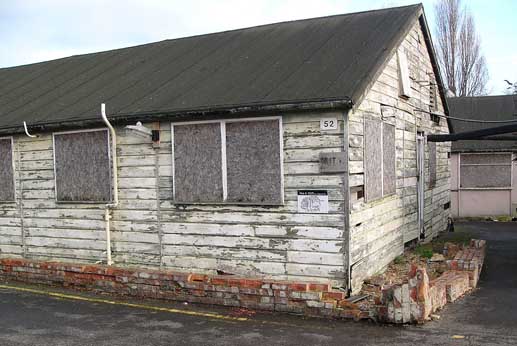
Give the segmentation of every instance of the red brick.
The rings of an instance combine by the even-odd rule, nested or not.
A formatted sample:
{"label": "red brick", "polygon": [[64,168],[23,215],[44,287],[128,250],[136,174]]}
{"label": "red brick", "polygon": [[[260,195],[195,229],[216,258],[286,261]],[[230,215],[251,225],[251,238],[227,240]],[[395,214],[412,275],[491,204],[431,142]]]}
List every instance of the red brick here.
{"label": "red brick", "polygon": [[217,285],[226,286],[228,283],[228,279],[225,277],[212,277],[210,280],[210,281],[213,285]]}
{"label": "red brick", "polygon": [[289,283],[288,285],[288,289],[291,291],[305,292],[308,291],[308,284],[300,283]]}
{"label": "red brick", "polygon": [[329,299],[334,300],[341,300],[345,299],[345,293],[343,292],[323,292],[322,299],[327,300]]}
{"label": "red brick", "polygon": [[247,279],[242,281],[240,287],[245,288],[253,288],[260,289],[262,286],[263,282],[259,280],[249,280]]}
{"label": "red brick", "polygon": [[331,288],[330,284],[314,283],[312,283],[308,285],[308,290],[310,291],[327,292],[331,290]]}
{"label": "red brick", "polygon": [[190,274],[188,277],[187,281],[190,282],[202,282],[206,281],[207,277],[207,275],[199,274]]}
{"label": "red brick", "polygon": [[359,308],[357,304],[348,302],[349,301],[343,300],[339,302],[338,303],[338,307],[343,309],[352,310],[357,309]]}

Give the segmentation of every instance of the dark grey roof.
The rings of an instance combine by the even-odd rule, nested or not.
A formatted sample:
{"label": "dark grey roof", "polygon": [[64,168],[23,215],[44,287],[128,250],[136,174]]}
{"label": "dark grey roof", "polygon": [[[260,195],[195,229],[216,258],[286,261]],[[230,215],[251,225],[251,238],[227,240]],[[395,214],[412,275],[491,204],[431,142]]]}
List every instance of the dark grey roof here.
{"label": "dark grey roof", "polygon": [[[447,102],[449,106],[450,116],[460,118],[465,118],[485,121],[489,120],[496,121],[517,120],[517,95],[501,95],[499,96],[462,97],[448,98]],[[506,150],[517,150],[517,142],[513,141],[458,141],[453,143],[452,150],[456,152],[461,151],[483,151]],[[452,126],[455,133],[482,129],[504,125],[509,125],[502,123],[484,123],[486,124],[466,122],[451,119]]]}
{"label": "dark grey roof", "polygon": [[352,99],[358,98],[421,13],[421,5],[409,6],[280,23],[160,42],[103,52],[70,57],[36,64],[0,69],[0,130],[19,128],[24,120],[30,125],[88,121],[99,117],[100,103],[106,102],[110,118],[130,118],[148,114],[178,114],[182,112],[207,111],[249,106]]}

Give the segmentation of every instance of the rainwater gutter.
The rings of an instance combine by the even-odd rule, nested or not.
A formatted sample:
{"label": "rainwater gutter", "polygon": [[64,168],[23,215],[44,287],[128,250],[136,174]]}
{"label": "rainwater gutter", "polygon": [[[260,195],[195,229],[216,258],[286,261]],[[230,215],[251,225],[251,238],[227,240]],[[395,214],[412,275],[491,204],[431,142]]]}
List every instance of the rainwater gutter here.
{"label": "rainwater gutter", "polygon": [[112,166],[113,192],[113,199],[111,203],[106,204],[105,214],[106,230],[106,247],[107,265],[111,266],[113,264],[111,250],[111,229],[112,210],[117,207],[119,203],[118,192],[118,173],[117,160],[116,133],[113,127],[109,121],[106,115],[105,104],[101,103],[101,109],[102,119],[108,128],[110,132],[111,145],[110,146],[111,150]]}

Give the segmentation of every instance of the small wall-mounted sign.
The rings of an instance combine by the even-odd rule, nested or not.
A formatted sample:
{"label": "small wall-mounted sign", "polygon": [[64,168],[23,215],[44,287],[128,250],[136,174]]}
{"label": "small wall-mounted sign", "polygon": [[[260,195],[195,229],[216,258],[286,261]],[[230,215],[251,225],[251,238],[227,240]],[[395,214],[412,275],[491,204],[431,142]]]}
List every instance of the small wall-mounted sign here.
{"label": "small wall-mounted sign", "polygon": [[323,153],[320,153],[319,159],[320,163],[320,173],[339,173],[346,172],[346,162],[347,158],[346,153],[342,152],[327,152]]}
{"label": "small wall-mounted sign", "polygon": [[328,200],[328,192],[325,190],[298,190],[298,212],[305,213],[329,213]]}
{"label": "small wall-mounted sign", "polygon": [[338,128],[338,122],[337,118],[322,118],[320,121],[320,129],[324,131],[333,130],[337,130]]}

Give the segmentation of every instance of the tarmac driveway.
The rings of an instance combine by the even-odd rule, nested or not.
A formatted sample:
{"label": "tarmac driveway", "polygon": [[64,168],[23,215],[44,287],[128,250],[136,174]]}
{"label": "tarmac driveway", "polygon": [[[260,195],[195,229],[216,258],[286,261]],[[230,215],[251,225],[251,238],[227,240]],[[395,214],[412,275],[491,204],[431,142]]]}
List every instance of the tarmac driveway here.
{"label": "tarmac driveway", "polygon": [[478,289],[472,294],[447,307],[440,313],[441,319],[422,326],[381,326],[370,323],[360,323],[312,319],[276,314],[259,314],[248,316],[235,310],[146,301],[122,301],[111,298],[60,290],[23,286],[9,283],[0,287],[0,346],[31,345],[81,345],[110,346],[179,345],[358,345],[517,345],[517,223],[464,223],[456,225],[458,231],[467,232],[474,237],[488,240],[488,253]]}

